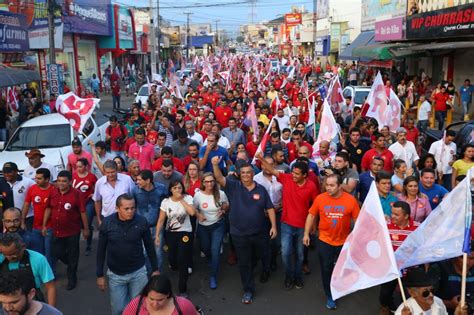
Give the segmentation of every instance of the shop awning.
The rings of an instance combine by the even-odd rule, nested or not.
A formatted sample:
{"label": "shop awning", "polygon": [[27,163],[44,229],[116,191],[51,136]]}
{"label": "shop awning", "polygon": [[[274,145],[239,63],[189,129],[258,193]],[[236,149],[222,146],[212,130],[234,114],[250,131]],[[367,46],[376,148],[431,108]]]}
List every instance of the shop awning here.
{"label": "shop awning", "polygon": [[400,57],[395,51],[399,48],[408,46],[408,44],[394,43],[376,43],[357,48],[353,50],[353,56],[357,57],[366,58],[373,60],[388,60]]}
{"label": "shop awning", "polygon": [[14,69],[2,66],[0,66],[0,87],[6,87],[11,86],[18,85],[34,81],[40,81],[40,76],[38,72],[29,70]]}
{"label": "shop awning", "polygon": [[339,59],[344,60],[351,60],[370,61],[370,58],[363,58],[355,57],[353,53],[356,48],[357,50],[357,48],[375,43],[374,39],[375,33],[375,31],[367,31],[359,34],[351,44],[342,51],[340,57],[339,55]]}
{"label": "shop awning", "polygon": [[453,49],[474,48],[474,41],[460,41],[458,42],[442,42],[416,45],[409,48],[411,50],[417,51],[432,50],[440,50]]}

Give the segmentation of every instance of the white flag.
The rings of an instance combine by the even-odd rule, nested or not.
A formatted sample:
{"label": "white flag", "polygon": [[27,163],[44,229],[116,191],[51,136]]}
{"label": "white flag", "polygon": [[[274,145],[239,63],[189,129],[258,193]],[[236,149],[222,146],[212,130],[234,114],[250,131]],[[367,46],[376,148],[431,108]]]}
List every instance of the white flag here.
{"label": "white flag", "polygon": [[313,146],[314,152],[319,152],[319,144],[323,141],[327,141],[332,142],[338,135],[339,131],[339,127],[336,122],[327,99],[325,99],[323,105],[319,133],[316,141]]}
{"label": "white flag", "polygon": [[392,245],[390,239],[388,230],[375,182],[372,182],[370,189],[353,229],[344,244],[333,271],[331,279],[331,288],[332,298],[336,300],[341,297],[354,292],[390,281],[400,276],[396,264]]}
{"label": "white flag", "polygon": [[367,117],[371,117],[377,120],[379,126],[384,126],[390,124],[390,111],[388,105],[388,98],[380,72],[378,72],[367,98],[366,102],[369,104],[369,107],[366,114]]}
{"label": "white flag", "polygon": [[79,97],[72,92],[67,93],[62,95],[59,95],[56,101],[56,111],[60,114],[64,116],[70,123],[73,129],[79,133],[81,133],[87,121],[91,116],[95,108],[100,101],[100,99],[94,98],[90,98],[84,99]]}
{"label": "white flag", "polygon": [[456,186],[430,214],[416,230],[409,235],[395,253],[396,259],[399,269],[405,268],[426,263],[440,261],[463,255],[463,244],[465,236],[466,226],[466,215],[472,213],[470,181],[473,175],[473,169],[471,168],[466,177],[461,183]]}
{"label": "white flag", "polygon": [[[396,131],[400,126],[402,104],[395,92],[391,88],[390,92],[389,103],[389,113],[390,113],[389,117],[390,117],[388,125],[390,130],[392,131]],[[379,126],[379,130],[383,128],[385,126]]]}
{"label": "white flag", "polygon": [[314,125],[316,121],[315,112],[317,105],[317,104],[314,97],[313,100],[310,106],[309,107],[309,117],[307,125],[307,127],[313,126]]}

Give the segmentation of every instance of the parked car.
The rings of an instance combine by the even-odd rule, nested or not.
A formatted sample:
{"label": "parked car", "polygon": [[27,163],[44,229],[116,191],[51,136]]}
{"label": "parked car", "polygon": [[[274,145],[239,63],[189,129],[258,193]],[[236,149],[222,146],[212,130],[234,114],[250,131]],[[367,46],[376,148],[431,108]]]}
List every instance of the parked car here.
{"label": "parked car", "polygon": [[99,127],[93,118],[89,118],[81,134],[79,134],[73,130],[68,120],[58,113],[55,113],[36,117],[25,122],[17,128],[8,142],[0,142],[0,149],[4,149],[0,154],[0,166],[7,162],[15,162],[18,166],[21,174],[28,165],[28,160],[24,154],[33,148],[39,148],[44,156],[43,161],[51,165],[55,166],[58,172],[66,168],[67,160],[67,156],[72,152],[71,143],[76,136],[81,140],[84,149],[91,151],[88,143],[89,139],[95,142],[105,139],[105,130],[107,123]]}
{"label": "parked car", "polygon": [[[139,92],[134,93],[136,97],[134,102],[137,103],[142,104],[146,104],[147,101],[149,96],[148,88],[148,84],[143,84],[145,85],[142,85],[138,91]],[[164,93],[165,87],[161,85],[153,83],[150,84],[153,86],[157,86],[157,89],[160,94]]]}
{"label": "parked car", "polygon": [[[474,144],[474,120],[469,121],[465,121],[457,122],[451,124],[446,127],[446,130],[456,130],[456,136],[454,142],[457,146],[457,155],[459,156],[464,145],[469,143]],[[437,141],[443,138],[444,131],[442,131],[435,129],[428,129],[420,134],[420,143],[422,143],[421,149],[423,155],[428,153],[430,147],[432,143]]]}
{"label": "parked car", "polygon": [[343,91],[343,94],[344,98],[351,96],[354,102],[355,106],[360,107],[363,105],[369,93],[371,88],[366,86],[346,86]]}

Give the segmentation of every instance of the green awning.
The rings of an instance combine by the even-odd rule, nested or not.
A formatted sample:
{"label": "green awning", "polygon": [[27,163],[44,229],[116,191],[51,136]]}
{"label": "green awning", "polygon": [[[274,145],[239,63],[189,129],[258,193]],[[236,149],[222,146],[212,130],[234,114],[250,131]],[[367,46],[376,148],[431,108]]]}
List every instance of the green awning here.
{"label": "green awning", "polygon": [[362,57],[369,58],[373,60],[386,60],[395,59],[401,56],[396,52],[398,48],[407,47],[409,44],[395,43],[376,43],[370,45],[359,47],[353,50],[353,56],[358,57]]}

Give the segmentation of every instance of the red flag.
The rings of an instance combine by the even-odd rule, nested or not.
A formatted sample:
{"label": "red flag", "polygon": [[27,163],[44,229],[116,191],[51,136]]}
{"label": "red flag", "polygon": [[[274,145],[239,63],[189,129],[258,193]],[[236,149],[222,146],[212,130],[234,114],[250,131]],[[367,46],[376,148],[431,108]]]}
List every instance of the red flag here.
{"label": "red flag", "polygon": [[65,117],[70,123],[73,129],[79,133],[81,133],[87,121],[91,116],[95,108],[100,100],[96,98],[83,99],[79,97],[72,92],[58,96],[56,103],[56,111]]}
{"label": "red flag", "polygon": [[262,155],[265,151],[266,145],[268,141],[270,138],[270,134],[271,128],[273,121],[274,117],[273,117],[270,122],[267,128],[265,133],[262,138],[260,143],[255,154],[251,163],[254,164],[255,164],[256,160],[255,156],[259,153],[262,153]]}
{"label": "red flag", "polygon": [[339,104],[344,102],[344,96],[343,98],[342,88],[339,80],[339,76],[337,75],[333,80],[331,85],[330,86],[328,96],[329,100],[329,104],[333,107],[339,108]]}
{"label": "red flag", "polygon": [[7,90],[6,100],[8,105],[12,111],[18,112],[19,107],[15,89],[11,87],[8,87]]}

